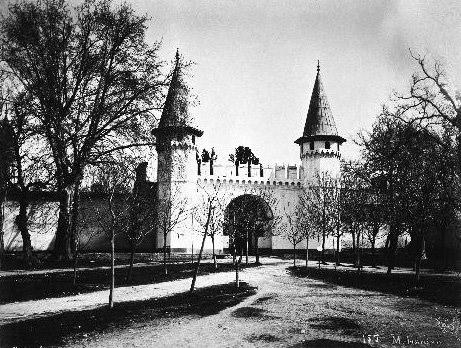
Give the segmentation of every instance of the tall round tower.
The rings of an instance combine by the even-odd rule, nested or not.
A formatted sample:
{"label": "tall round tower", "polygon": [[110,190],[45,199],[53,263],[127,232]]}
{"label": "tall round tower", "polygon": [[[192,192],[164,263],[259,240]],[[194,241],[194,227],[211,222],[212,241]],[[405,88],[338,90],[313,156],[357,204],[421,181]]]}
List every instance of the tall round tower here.
{"label": "tall round tower", "polygon": [[311,97],[305,124],[303,135],[295,141],[300,147],[300,156],[302,161],[304,186],[315,185],[321,176],[326,175],[336,179],[340,174],[340,147],[346,140],[338,134],[335,123],[323,86],[320,75],[320,66],[318,62],[317,69],[317,73]]}
{"label": "tall round tower", "polygon": [[[192,120],[189,113],[189,90],[183,79],[182,65],[179,54],[177,51],[175,66],[160,121],[158,127],[151,132],[156,138],[156,146],[158,159],[157,172],[157,215],[158,219],[157,228],[157,248],[169,247],[176,250],[185,249],[189,244],[187,240],[189,236],[184,237],[185,233],[190,233],[186,227],[177,222],[179,212],[184,210],[184,206],[191,204],[190,199],[197,183],[196,137],[200,137],[204,132],[192,126]],[[168,229],[166,241],[164,235],[164,229]]]}

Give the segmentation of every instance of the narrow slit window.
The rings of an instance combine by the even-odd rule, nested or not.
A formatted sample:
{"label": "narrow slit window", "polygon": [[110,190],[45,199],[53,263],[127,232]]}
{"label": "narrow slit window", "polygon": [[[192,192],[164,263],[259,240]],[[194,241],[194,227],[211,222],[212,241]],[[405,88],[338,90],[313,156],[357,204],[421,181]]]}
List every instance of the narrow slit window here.
{"label": "narrow slit window", "polygon": [[314,150],[314,142],[310,142],[310,150]]}
{"label": "narrow slit window", "polygon": [[328,142],[325,142],[325,149],[330,149],[330,142],[326,141]]}

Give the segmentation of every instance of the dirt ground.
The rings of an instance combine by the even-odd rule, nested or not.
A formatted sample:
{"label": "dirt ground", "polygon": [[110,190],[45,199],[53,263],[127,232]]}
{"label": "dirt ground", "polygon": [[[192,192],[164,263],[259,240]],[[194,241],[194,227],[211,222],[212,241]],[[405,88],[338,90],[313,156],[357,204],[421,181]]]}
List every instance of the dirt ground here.
{"label": "dirt ground", "polygon": [[[240,277],[249,284],[245,296],[228,293],[225,301],[209,296],[206,301],[197,302],[197,308],[216,306],[216,311],[199,311],[195,310],[172,313],[167,309],[150,316],[139,316],[139,311],[147,309],[145,304],[142,309],[136,307],[120,312],[116,320],[106,319],[105,325],[91,328],[85,327],[51,344],[73,347],[237,347],[243,346],[326,347],[461,347],[461,309],[455,306],[443,305],[421,299],[339,286],[309,278],[297,277],[289,270],[290,262],[266,259],[263,266],[244,270]],[[232,282],[233,272],[205,276],[197,283],[201,287]],[[0,316],[8,308],[16,308],[16,314],[20,315],[19,304],[0,305]],[[57,312],[48,307],[48,312],[34,315],[42,321]],[[170,287],[176,290],[167,293],[184,291],[181,279]],[[99,304],[93,303],[84,308],[94,310]],[[150,291],[155,297],[153,289],[142,286],[146,294]],[[178,307],[182,307],[180,300],[174,300]],[[41,301],[30,301],[29,307],[35,304]],[[55,302],[42,302],[42,305],[50,305]],[[234,296],[239,297],[234,301],[228,301]],[[68,312],[72,310],[71,306],[64,310]],[[134,289],[131,299],[136,298]],[[224,306],[217,305],[224,302],[228,304]],[[124,319],[120,326],[120,316]],[[58,301],[67,301],[61,297]],[[12,316],[9,321],[16,321]]]}

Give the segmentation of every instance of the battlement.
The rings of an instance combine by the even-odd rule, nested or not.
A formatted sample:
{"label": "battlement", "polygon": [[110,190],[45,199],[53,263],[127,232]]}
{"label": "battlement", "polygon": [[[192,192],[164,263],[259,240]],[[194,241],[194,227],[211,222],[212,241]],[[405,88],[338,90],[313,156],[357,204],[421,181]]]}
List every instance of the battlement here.
{"label": "battlement", "polygon": [[281,165],[267,166],[251,165],[249,169],[247,164],[242,164],[237,167],[231,164],[213,164],[212,169],[209,162],[201,164],[200,173],[198,177],[198,182],[220,182],[229,184],[244,185],[262,185],[285,186],[301,186],[303,175],[303,170],[301,166],[297,165],[289,165],[285,164]]}
{"label": "battlement", "polygon": [[333,149],[325,149],[321,148],[323,149],[308,150],[304,150],[303,154],[302,152],[301,154],[301,158],[312,157],[320,157],[327,158],[332,157],[341,158],[341,152],[337,150]]}

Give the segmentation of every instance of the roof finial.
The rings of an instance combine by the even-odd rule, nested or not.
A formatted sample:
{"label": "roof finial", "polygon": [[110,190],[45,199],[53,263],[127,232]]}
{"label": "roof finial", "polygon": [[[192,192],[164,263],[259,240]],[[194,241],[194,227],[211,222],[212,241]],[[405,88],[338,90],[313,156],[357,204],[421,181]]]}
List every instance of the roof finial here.
{"label": "roof finial", "polygon": [[318,74],[320,71],[320,63],[318,59],[317,70]]}

